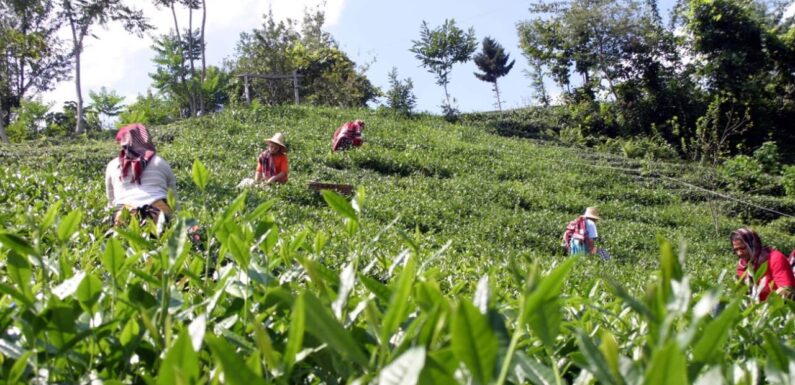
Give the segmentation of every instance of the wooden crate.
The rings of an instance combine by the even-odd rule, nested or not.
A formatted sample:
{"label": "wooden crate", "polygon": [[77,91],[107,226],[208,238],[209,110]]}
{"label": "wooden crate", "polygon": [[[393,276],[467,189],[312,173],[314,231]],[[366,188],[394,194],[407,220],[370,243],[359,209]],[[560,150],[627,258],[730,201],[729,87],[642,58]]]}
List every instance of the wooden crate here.
{"label": "wooden crate", "polygon": [[331,190],[335,191],[344,195],[352,195],[354,186],[347,184],[341,184],[321,182],[314,181],[309,183],[308,187],[312,190],[319,192],[322,190]]}

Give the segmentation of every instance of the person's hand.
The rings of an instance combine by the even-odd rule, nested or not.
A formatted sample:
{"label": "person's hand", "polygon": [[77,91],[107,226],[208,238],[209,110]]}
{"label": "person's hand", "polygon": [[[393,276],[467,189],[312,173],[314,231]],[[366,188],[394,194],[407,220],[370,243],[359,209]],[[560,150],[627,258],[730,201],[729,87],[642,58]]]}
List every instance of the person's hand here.
{"label": "person's hand", "polygon": [[795,291],[793,288],[789,287],[781,287],[776,290],[776,293],[785,298],[789,300],[795,300]]}

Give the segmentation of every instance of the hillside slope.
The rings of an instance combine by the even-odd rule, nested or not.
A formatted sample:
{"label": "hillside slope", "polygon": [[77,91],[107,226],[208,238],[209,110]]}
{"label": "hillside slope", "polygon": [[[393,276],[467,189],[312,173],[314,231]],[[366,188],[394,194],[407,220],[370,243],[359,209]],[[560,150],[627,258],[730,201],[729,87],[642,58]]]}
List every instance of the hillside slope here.
{"label": "hillside slope", "polygon": [[[274,214],[283,230],[296,231],[303,228],[334,229],[339,221],[319,196],[306,188],[310,180],[352,184],[366,191],[363,220],[369,237],[397,218],[395,228],[414,235],[423,247],[433,250],[450,241],[451,245],[444,257],[472,270],[473,277],[518,258],[547,258],[563,255],[558,241],[565,224],[589,205],[599,206],[604,220],[599,226],[604,245],[622,268],[646,270],[655,265],[658,251],[656,236],[687,243],[688,269],[707,282],[723,268],[731,269],[733,260],[727,248],[726,234],[743,223],[733,218],[720,217],[718,234],[707,200],[697,191],[643,176],[656,172],[675,176],[682,170],[695,174],[691,166],[666,164],[639,164],[582,150],[486,134],[482,128],[451,125],[432,117],[404,119],[378,115],[366,110],[313,109],[288,107],[238,110],[182,122],[170,126],[151,128],[160,153],[177,173],[181,211],[206,223],[212,223],[212,212],[223,209],[238,195],[237,182],[252,175],[256,156],[263,147],[263,140],[279,130],[285,133],[289,145],[291,170],[289,185],[251,191],[246,204],[250,209],[269,198],[277,198]],[[28,197],[34,206],[75,188],[80,200],[66,198],[66,206],[83,208],[92,224],[100,224],[106,214],[102,178],[105,162],[115,155],[116,147],[109,141],[58,147],[16,147],[7,152],[2,166],[49,185],[25,188],[41,190]],[[367,121],[366,144],[359,150],[340,153],[330,153],[330,135],[338,124],[358,117]],[[208,191],[202,195],[191,181],[191,165],[197,158],[211,171]],[[764,236],[786,251],[795,245],[795,239],[773,226],[760,228]],[[388,233],[384,252],[396,254],[402,246],[394,231]],[[4,218],[11,211],[24,211],[28,205],[14,204],[1,208]],[[7,187],[1,191],[10,202],[21,202]]]}
{"label": "hillside slope", "polygon": [[[105,164],[119,151],[111,139],[53,146],[41,141],[0,150],[0,309],[0,377],[24,383],[227,383],[232,384],[287,383],[630,383],[719,383],[764,374],[764,381],[784,383],[795,358],[790,351],[795,321],[790,305],[777,297],[756,304],[732,278],[734,262],[726,237],[740,221],[720,215],[717,232],[708,194],[677,182],[679,177],[696,183],[703,171],[691,165],[638,162],[545,143],[490,135],[484,128],[450,125],[437,118],[396,119],[364,110],[253,107],[151,128],[160,154],[170,162],[178,178],[178,218],[157,237],[155,225],[110,230],[103,178]],[[564,257],[558,240],[566,223],[589,205],[600,206],[602,243],[614,256],[612,261]],[[288,185],[237,190],[238,181],[251,175],[263,140],[279,130],[287,135],[291,170]],[[366,121],[365,146],[352,152],[330,153],[330,135],[338,124],[358,117]],[[351,183],[359,188],[355,208],[339,196],[321,195],[306,189],[309,181]],[[758,226],[765,238],[785,250],[795,245],[784,220]],[[199,242],[188,242],[187,227],[199,224]],[[210,171],[204,191],[198,171],[202,163]],[[686,243],[686,252],[674,253],[678,241]],[[675,243],[657,242],[658,235]]]}

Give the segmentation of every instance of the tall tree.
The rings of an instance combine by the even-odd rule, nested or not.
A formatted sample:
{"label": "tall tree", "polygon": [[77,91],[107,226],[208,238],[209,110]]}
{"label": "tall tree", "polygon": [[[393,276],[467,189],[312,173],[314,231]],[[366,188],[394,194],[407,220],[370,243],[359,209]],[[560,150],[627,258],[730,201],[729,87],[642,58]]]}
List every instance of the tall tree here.
{"label": "tall tree", "polygon": [[476,49],[477,44],[474,29],[470,27],[466,32],[457,27],[454,19],[445,20],[444,24],[431,30],[427,22],[423,21],[420,31],[420,39],[412,41],[413,45],[410,50],[426,69],[436,76],[438,84],[444,87],[446,107],[451,111],[452,107],[447,86],[450,82],[449,75],[454,64],[467,62]]}
{"label": "tall tree", "polygon": [[0,4],[0,140],[7,142],[5,131],[10,122],[12,109],[19,107],[24,99],[38,93],[51,90],[56,83],[67,78],[70,67],[69,53],[64,43],[57,35],[60,25],[53,8],[52,0],[2,0]]}
{"label": "tall tree", "polygon": [[[201,0],[202,8],[201,39],[200,37],[201,55],[202,66],[201,73],[201,81],[203,85],[207,80],[206,57],[206,46],[205,37],[206,19],[207,13],[206,0]],[[201,98],[200,111],[203,113],[205,109],[204,98]]]}
{"label": "tall tree", "polygon": [[111,21],[120,21],[124,27],[128,31],[142,37],[144,31],[153,28],[148,23],[142,12],[125,5],[123,0],[58,0],[60,7],[59,14],[61,19],[67,23],[70,29],[72,40],[72,53],[74,60],[76,99],[76,119],[75,132],[79,133],[83,132],[84,117],[83,112],[83,99],[81,85],[81,55],[83,51],[84,41],[87,36],[92,36],[92,27],[98,25],[105,26]]}
{"label": "tall tree", "polygon": [[502,77],[508,74],[515,64],[515,60],[511,60],[509,65],[510,54],[506,54],[502,46],[496,41],[489,37],[485,37],[482,43],[482,51],[475,56],[474,61],[477,66],[483,73],[475,73],[475,76],[479,79],[486,82],[493,83],[493,89],[495,93],[497,101],[497,108],[501,111],[501,102],[498,84],[498,78]]}

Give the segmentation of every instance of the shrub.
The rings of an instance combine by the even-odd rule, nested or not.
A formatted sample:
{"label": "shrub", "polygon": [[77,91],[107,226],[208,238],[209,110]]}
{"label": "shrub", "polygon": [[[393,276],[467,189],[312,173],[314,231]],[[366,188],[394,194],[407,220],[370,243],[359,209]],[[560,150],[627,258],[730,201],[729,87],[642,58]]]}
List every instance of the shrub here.
{"label": "shrub", "polygon": [[753,158],[760,163],[764,172],[772,174],[778,174],[781,170],[781,163],[780,165],[781,158],[777,144],[772,141],[767,141],[760,146],[753,154]]}
{"label": "shrub", "polygon": [[763,167],[756,159],[746,155],[739,155],[727,160],[719,166],[719,173],[722,179],[731,190],[738,191],[748,191],[759,188],[762,185],[765,178]]}

